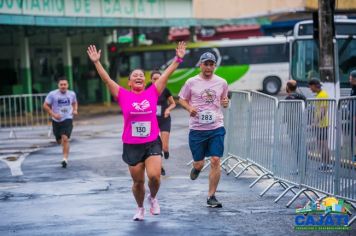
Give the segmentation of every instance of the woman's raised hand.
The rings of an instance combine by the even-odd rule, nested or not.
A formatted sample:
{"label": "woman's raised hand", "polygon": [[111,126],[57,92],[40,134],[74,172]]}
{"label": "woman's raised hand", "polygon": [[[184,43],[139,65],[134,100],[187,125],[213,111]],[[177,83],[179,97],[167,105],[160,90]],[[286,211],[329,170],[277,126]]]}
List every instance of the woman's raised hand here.
{"label": "woman's raised hand", "polygon": [[97,51],[96,47],[94,46],[96,45],[90,45],[87,50],[87,53],[91,61],[94,63],[100,60],[101,54],[101,50]]}
{"label": "woman's raised hand", "polygon": [[180,58],[183,58],[185,54],[186,50],[186,43],[182,41],[183,42],[179,42],[177,47],[176,50],[176,56]]}

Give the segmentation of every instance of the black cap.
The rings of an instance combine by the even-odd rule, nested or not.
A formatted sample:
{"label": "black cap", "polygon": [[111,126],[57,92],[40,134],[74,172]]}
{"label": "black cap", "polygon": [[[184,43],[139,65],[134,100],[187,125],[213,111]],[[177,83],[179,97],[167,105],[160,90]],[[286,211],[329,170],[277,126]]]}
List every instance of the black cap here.
{"label": "black cap", "polygon": [[216,63],[216,57],[214,56],[215,55],[209,52],[206,52],[202,54],[200,58],[200,62],[210,61],[214,61],[212,62]]}
{"label": "black cap", "polygon": [[319,79],[313,78],[307,83],[310,85],[314,85],[321,86],[321,83]]}

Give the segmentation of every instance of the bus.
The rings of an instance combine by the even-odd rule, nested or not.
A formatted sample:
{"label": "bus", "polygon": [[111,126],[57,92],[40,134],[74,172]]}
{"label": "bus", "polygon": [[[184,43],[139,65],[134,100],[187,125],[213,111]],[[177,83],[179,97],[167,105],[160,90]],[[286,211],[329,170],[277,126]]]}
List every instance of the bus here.
{"label": "bus", "polygon": [[[312,78],[319,78],[319,50],[317,41],[313,37],[313,20],[306,20],[296,24],[293,31],[293,38],[291,41],[290,70],[290,77],[298,82],[299,87],[304,95],[308,97],[312,97],[312,93],[308,88],[308,81]],[[349,72],[356,69],[356,20],[352,19],[335,19],[335,34],[334,41],[335,63],[335,74],[337,86],[340,87],[340,94],[335,94],[336,97],[341,96],[350,96]],[[330,90],[330,94],[334,94],[334,92]]]}
{"label": "bus", "polygon": [[[282,36],[276,37],[260,37],[237,40],[229,40],[188,43],[187,48],[187,52],[184,61],[169,79],[167,86],[173,95],[177,95],[187,79],[199,73],[199,58],[202,53],[209,51],[217,56],[217,67],[215,73],[225,79],[229,85],[229,90],[259,90],[269,94],[276,94],[282,89],[284,89],[289,77],[289,38]],[[127,87],[127,78],[130,71],[136,68],[144,69],[147,83],[149,79],[149,72],[154,69],[164,70],[171,62],[175,55],[175,44],[161,45],[130,47],[120,49],[118,53],[111,58],[111,66],[110,75],[118,81],[121,86]]]}

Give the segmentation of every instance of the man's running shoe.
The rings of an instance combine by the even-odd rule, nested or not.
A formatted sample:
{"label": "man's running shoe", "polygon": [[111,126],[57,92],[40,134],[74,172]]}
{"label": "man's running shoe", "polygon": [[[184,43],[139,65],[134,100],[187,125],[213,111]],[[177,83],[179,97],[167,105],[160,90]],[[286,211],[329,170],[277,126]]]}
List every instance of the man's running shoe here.
{"label": "man's running shoe", "polygon": [[211,195],[213,196],[208,197],[207,201],[207,205],[208,207],[217,208],[221,208],[222,206],[222,204],[216,199],[215,195]]}
{"label": "man's running shoe", "polygon": [[62,163],[61,161],[62,168],[66,168],[68,163],[67,160],[63,159]]}
{"label": "man's running shoe", "polygon": [[150,208],[150,213],[153,215],[159,215],[160,213],[160,206],[159,206],[157,198],[152,198],[150,194],[149,194],[147,198],[149,202],[151,207]]}
{"label": "man's running shoe", "polygon": [[139,207],[138,206],[137,211],[133,218],[134,221],[140,221],[144,220],[144,215],[145,209],[143,207]]}
{"label": "man's running shoe", "polygon": [[162,167],[161,168],[161,175],[164,176],[166,175],[165,169]]}
{"label": "man's running shoe", "polygon": [[191,180],[193,180],[197,179],[201,171],[194,168],[194,167],[191,169],[190,176]]}
{"label": "man's running shoe", "polygon": [[164,158],[167,159],[169,158],[169,152],[164,152]]}

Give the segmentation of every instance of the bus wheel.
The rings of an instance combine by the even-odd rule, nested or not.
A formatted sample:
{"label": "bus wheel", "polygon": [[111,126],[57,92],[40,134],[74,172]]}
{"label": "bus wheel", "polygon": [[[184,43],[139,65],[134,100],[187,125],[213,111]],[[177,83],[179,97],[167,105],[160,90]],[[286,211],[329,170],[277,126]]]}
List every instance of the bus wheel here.
{"label": "bus wheel", "polygon": [[272,95],[278,94],[279,90],[280,92],[281,85],[281,81],[278,77],[272,76],[271,77],[267,77],[263,82],[263,92],[267,94]]}

